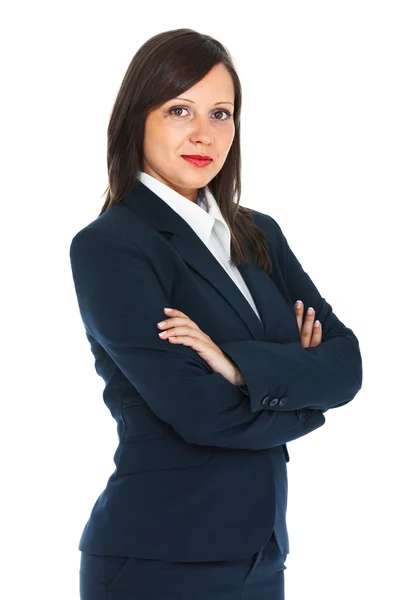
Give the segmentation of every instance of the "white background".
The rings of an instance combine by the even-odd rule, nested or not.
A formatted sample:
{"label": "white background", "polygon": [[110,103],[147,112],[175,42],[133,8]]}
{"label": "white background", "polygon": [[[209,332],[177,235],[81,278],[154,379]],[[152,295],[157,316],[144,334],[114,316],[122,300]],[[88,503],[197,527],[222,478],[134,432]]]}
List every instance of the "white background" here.
{"label": "white background", "polygon": [[357,334],[362,351],[364,374],[363,388],[349,405],[327,412],[325,426],[290,444],[288,521],[290,548],[285,575],[287,600],[399,599],[399,410],[398,239],[400,99],[399,87],[400,25],[397,2],[363,0],[246,2],[83,2],[73,2],[14,2],[2,11],[2,74],[1,113],[2,215],[1,224],[2,322],[1,517],[2,573],[1,595],[8,600],[37,597],[43,600],[78,600],[79,538],[94,503],[114,468],[112,457],[117,445],[116,425],[102,399],[103,382],[96,373],[78,310],[69,263],[69,245],[74,234],[98,216],[107,184],[106,131],[113,103],[130,60],[141,44],[160,31],[188,27],[216,37],[230,50],[243,85],[242,141],[243,163],[243,204],[276,218],[296,255],[338,317]]}

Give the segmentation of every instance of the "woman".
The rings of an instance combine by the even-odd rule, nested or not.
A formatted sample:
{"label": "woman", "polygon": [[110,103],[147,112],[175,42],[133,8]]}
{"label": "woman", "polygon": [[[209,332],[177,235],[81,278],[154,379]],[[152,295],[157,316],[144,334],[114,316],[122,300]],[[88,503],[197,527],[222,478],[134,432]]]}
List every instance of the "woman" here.
{"label": "woman", "polygon": [[228,52],[217,40],[189,29],[180,29],[155,35],[139,49],[128,68],[114,105],[108,131],[109,188],[100,216],[76,234],[70,248],[71,265],[80,312],[95,360],[95,369],[105,382],[104,399],[118,426],[119,444],[114,457],[116,468],[96,502],[81,537],[80,595],[82,600],[214,600],[283,599],[285,561],[289,548],[285,517],[287,502],[287,443],[325,424],[324,411],[350,402],[362,386],[362,364],[357,337],[334,314],[293,253],[278,223],[269,215],[240,206],[240,130],[241,86]]}

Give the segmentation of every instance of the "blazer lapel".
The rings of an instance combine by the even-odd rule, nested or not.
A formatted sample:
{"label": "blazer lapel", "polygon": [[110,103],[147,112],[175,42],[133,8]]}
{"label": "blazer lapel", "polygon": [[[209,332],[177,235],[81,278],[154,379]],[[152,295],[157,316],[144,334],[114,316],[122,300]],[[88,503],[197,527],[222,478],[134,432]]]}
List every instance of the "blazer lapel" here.
{"label": "blazer lapel", "polygon": [[248,265],[237,267],[248,287],[261,318],[261,322],[245,297],[219,262],[182,217],[172,209],[164,201],[145,185],[138,181],[134,189],[122,202],[132,210],[151,227],[166,238],[186,263],[213,286],[235,310],[238,316],[246,325],[253,339],[261,341],[268,338],[268,332],[274,331],[274,324],[271,320],[274,311],[271,305],[277,291],[272,289],[274,285],[269,276],[264,270],[255,266],[250,248],[246,247],[246,252],[250,261]]}

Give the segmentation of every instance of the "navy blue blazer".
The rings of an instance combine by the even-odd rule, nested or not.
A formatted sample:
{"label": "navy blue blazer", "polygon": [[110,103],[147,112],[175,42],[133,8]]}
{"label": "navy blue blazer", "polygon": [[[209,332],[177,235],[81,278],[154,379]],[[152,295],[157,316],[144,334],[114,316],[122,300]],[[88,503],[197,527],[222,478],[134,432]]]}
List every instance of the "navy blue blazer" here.
{"label": "navy blue blazer", "polygon": [[[272,276],[255,266],[249,246],[245,248],[251,264],[238,267],[252,295],[262,322],[231,278],[183,218],[139,180],[125,200],[113,206],[75,235],[70,246],[71,267],[80,313],[95,361],[95,369],[105,382],[103,398],[117,424],[119,443],[114,456],[115,468],[93,508],[78,545],[83,552],[178,561],[205,561],[242,559],[258,551],[272,534],[275,515],[274,468],[285,469],[289,457],[285,443],[307,434],[325,424],[324,411],[351,402],[362,386],[362,363],[357,336],[337,318],[295,256],[277,222],[267,214],[250,209],[256,223],[265,231],[273,264]],[[194,349],[159,338],[157,322],[166,318],[164,306],[184,311],[239,367],[248,387],[237,387],[210,368]],[[303,349],[293,305],[297,299],[314,308],[323,328],[322,344]]]}

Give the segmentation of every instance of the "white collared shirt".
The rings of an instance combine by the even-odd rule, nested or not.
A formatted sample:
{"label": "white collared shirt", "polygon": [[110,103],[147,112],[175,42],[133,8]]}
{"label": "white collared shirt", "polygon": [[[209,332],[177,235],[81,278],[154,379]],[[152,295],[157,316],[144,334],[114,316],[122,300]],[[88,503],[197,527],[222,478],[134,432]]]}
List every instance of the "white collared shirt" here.
{"label": "white collared shirt", "polygon": [[185,220],[218,261],[245,297],[260,320],[259,314],[246,284],[237,267],[230,264],[230,244],[231,238],[230,231],[215,199],[208,187],[204,189],[209,208],[208,212],[205,204],[201,201],[194,203],[154,177],[139,170],[138,179],[166,203]]}

